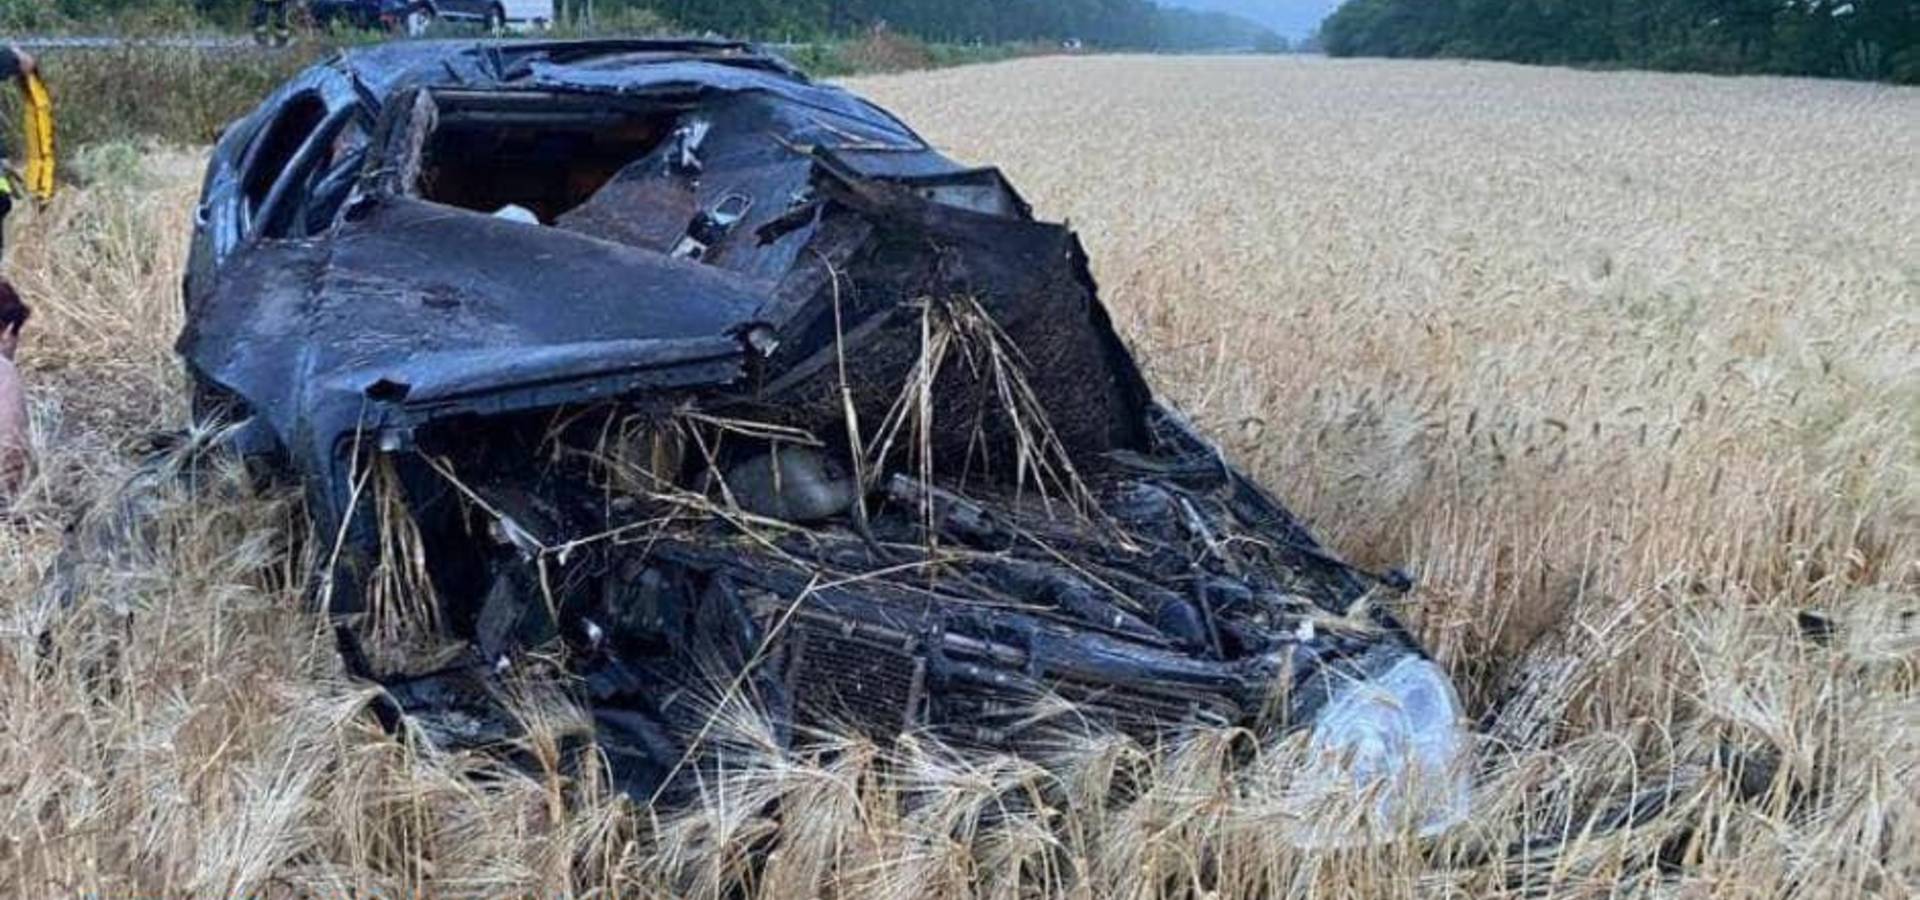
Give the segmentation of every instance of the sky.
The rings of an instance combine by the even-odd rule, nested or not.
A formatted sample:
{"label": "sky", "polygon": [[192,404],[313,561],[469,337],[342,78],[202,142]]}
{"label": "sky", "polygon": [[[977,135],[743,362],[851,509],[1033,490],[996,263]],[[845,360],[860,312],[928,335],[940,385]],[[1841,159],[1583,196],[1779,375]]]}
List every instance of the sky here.
{"label": "sky", "polygon": [[1203,10],[1214,10],[1233,13],[1266,26],[1289,38],[1300,38],[1310,34],[1316,30],[1321,20],[1339,4],[1339,0],[1160,0],[1167,5]]}

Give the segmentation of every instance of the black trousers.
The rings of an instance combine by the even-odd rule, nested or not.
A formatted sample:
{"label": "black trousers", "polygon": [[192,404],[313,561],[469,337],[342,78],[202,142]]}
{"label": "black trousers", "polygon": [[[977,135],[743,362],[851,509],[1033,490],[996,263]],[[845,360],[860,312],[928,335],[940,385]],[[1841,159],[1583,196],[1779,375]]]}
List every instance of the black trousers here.
{"label": "black trousers", "polygon": [[[13,198],[10,190],[5,192],[0,192],[0,257],[4,257],[5,243],[5,220],[13,205]],[[5,174],[0,174],[0,178],[6,178]]]}
{"label": "black trousers", "polygon": [[290,37],[287,14],[287,0],[254,0],[251,10],[250,23],[256,39],[263,43],[267,35],[270,19],[272,24],[276,41],[284,44]]}

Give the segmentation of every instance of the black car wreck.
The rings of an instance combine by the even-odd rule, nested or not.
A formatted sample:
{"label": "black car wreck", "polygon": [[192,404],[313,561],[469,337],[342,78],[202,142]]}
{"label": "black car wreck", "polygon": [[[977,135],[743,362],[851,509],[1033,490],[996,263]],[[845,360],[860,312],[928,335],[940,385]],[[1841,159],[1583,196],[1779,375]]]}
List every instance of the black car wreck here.
{"label": "black car wreck", "polygon": [[1407,584],[1344,564],[1174,412],[1156,403],[1098,300],[1080,243],[1065,227],[1039,222],[998,171],[953,163],[889,114],[747,45],[710,40],[398,44],[350,50],[292,80],[223,136],[208,168],[185,286],[187,324],[177,346],[194,380],[196,416],[234,424],[230,444],[258,468],[303,486],[325,572],[314,592],[335,620],[350,670],[385,686],[394,722],[455,745],[484,746],[515,727],[498,711],[501,680],[544,666],[589,710],[609,770],[638,798],[672,797],[676,775],[706,759],[705,726],[727,694],[751,698],[784,743],[829,730],[930,734],[955,745],[1028,752],[1084,729],[1117,730],[1153,743],[1192,726],[1242,726],[1270,736],[1311,728],[1310,747],[1343,767],[1329,785],[1381,779],[1380,808],[1431,834],[1464,816],[1466,739],[1452,686],[1379,601]]}

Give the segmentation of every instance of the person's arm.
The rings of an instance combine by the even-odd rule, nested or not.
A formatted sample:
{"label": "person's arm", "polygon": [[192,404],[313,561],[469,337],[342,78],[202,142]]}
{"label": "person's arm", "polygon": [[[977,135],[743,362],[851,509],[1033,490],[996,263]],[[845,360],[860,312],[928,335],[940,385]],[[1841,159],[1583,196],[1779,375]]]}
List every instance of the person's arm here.
{"label": "person's arm", "polygon": [[12,496],[17,495],[30,476],[33,468],[30,418],[18,372],[11,360],[0,358],[0,508],[4,507]]}
{"label": "person's arm", "polygon": [[37,72],[37,60],[30,54],[13,43],[0,48],[0,79],[10,79],[18,81],[24,91],[27,78]]}
{"label": "person's arm", "polygon": [[19,81],[23,90],[25,89],[26,80],[38,72],[37,61],[32,55],[15,45],[10,45],[8,49],[14,61],[12,76]]}

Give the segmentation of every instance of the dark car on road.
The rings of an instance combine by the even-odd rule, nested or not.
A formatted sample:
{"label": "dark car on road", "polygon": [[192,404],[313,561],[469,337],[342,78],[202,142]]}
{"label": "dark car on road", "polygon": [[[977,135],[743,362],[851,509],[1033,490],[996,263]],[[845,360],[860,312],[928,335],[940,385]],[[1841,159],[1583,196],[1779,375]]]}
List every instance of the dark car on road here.
{"label": "dark car on road", "polygon": [[1038,219],[998,170],[954,163],[890,114],[748,45],[721,41],[405,42],[352,50],[293,79],[225,134],[210,160],[185,286],[187,324],[179,342],[203,421],[233,423],[229,446],[274,479],[301,488],[325,565],[315,595],[335,621],[349,670],[384,686],[396,725],[454,745],[508,743],[516,724],[497,707],[500,679],[546,679],[578,699],[616,776],[638,796],[672,796],[676,777],[721,751],[702,744],[717,706],[748,697],[784,746],[827,730],[931,735],[958,747],[1035,752],[1092,731],[1157,744],[1195,727],[1241,727],[1270,738],[1306,731],[1321,795],[1379,780],[1378,810],[1435,831],[1463,817],[1466,738],[1452,684],[1389,611],[1407,579],[1351,567],[1152,392],[1109,320],[1074,233]]}

